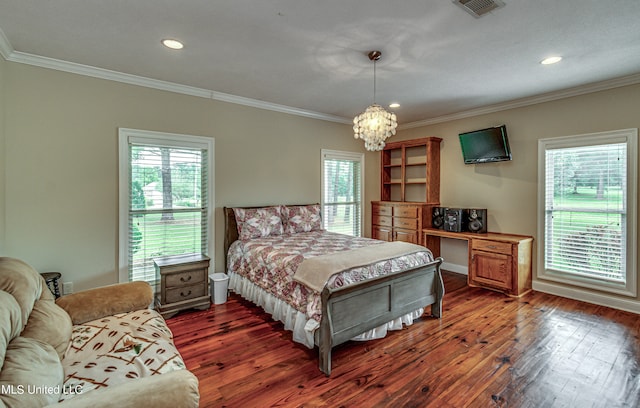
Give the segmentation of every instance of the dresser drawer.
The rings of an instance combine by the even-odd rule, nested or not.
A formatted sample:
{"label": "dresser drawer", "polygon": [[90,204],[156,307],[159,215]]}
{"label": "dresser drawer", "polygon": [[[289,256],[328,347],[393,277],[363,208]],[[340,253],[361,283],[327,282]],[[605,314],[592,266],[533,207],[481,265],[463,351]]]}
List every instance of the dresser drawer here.
{"label": "dresser drawer", "polygon": [[165,303],[169,304],[199,297],[206,295],[205,285],[202,283],[198,283],[200,284],[193,285],[174,288],[166,289],[166,298]]}
{"label": "dresser drawer", "polygon": [[394,223],[393,227],[396,227],[410,229],[414,230],[418,229],[418,220],[414,218],[404,218],[394,217],[393,221]]}
{"label": "dresser drawer", "polygon": [[477,239],[472,239],[472,249],[476,250],[480,250],[488,252],[505,254],[510,255],[512,251],[512,245],[509,243],[493,241],[489,240]]}
{"label": "dresser drawer", "polygon": [[396,207],[395,206],[393,215],[397,217],[402,217],[417,218],[418,216],[419,208],[417,207]]}
{"label": "dresser drawer", "polygon": [[372,215],[372,224],[375,225],[383,226],[387,226],[391,227],[392,225],[392,218],[388,216],[378,216],[374,215],[373,217]]}
{"label": "dresser drawer", "polygon": [[201,284],[206,281],[206,270],[202,269],[195,270],[190,270],[183,272],[166,275],[165,284],[167,288],[189,286],[187,285]]}
{"label": "dresser drawer", "polygon": [[379,205],[374,205],[372,208],[372,216],[392,216],[392,213],[393,207],[389,206]]}

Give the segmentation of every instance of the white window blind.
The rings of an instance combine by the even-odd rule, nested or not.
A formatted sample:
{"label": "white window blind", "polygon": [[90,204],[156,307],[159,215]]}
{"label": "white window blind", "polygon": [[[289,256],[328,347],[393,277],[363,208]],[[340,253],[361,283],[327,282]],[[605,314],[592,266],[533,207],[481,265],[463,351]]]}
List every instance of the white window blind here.
{"label": "white window blind", "polygon": [[554,143],[553,139],[543,141],[544,167],[544,231],[543,235],[544,275],[560,277],[590,286],[601,284],[599,289],[614,288],[628,288],[630,282],[635,288],[635,261],[630,262],[630,257],[635,257],[635,252],[630,245],[635,245],[635,213],[630,211],[632,200],[630,185],[635,185],[635,174],[629,171],[629,160],[637,160],[629,154],[628,139],[606,135],[569,139],[561,138]]}
{"label": "white window blind", "polygon": [[128,137],[126,141],[127,161],[126,244],[127,276],[130,281],[143,280],[155,285],[156,281],[153,259],[166,256],[195,253],[208,254],[210,230],[209,174],[210,164],[209,145],[190,142],[179,139],[161,139]]}
{"label": "white window blind", "polygon": [[626,275],[624,260],[626,255],[625,242],[622,238],[626,219],[625,193],[626,177],[626,144],[612,144],[549,150],[546,159],[546,220],[547,230],[546,267],[596,278],[624,282]]}
{"label": "white window blind", "polygon": [[322,149],[322,201],[323,219],[325,230],[355,236],[362,236],[362,218],[363,174],[364,158],[363,154],[326,150]]}

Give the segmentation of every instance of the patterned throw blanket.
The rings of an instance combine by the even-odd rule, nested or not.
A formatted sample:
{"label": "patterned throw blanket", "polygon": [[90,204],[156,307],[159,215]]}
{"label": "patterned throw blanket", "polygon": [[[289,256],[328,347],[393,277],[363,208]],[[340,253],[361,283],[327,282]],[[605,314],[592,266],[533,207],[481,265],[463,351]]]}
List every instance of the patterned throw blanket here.
{"label": "patterned throw blanket", "polygon": [[299,265],[294,275],[293,279],[319,292],[321,292],[331,276],[337,273],[354,268],[373,264],[385,260],[418,252],[425,251],[425,247],[405,242],[396,241],[330,254],[307,258]]}
{"label": "patterned throw blanket", "polygon": [[185,369],[185,365],[178,351],[172,341],[173,336],[166,323],[157,311],[148,309],[109,316],[73,326],[72,339],[62,361],[66,379],[63,385],[63,391],[60,400],[70,399],[80,393],[126,383],[132,379],[146,377],[171,371]]}

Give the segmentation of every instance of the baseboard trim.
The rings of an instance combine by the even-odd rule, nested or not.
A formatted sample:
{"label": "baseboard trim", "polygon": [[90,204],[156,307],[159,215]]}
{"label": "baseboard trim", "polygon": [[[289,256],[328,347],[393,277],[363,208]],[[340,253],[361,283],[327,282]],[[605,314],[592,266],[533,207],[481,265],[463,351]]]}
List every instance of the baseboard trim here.
{"label": "baseboard trim", "polygon": [[446,262],[443,262],[441,269],[448,271],[466,275],[468,275],[468,266],[466,265],[459,265]]}
{"label": "baseboard trim", "polygon": [[636,300],[624,299],[596,293],[574,288],[570,288],[543,281],[533,281],[532,286],[533,290],[558,296],[572,299],[625,311],[640,314],[640,301]]}

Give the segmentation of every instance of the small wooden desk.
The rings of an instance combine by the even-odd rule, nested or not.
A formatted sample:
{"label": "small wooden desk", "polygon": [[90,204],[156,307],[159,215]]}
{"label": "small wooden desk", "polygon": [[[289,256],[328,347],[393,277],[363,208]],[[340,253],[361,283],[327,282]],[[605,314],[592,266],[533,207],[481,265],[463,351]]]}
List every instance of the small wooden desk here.
{"label": "small wooden desk", "polygon": [[423,242],[433,253],[435,257],[440,256],[440,238],[447,238],[468,240],[468,285],[477,286],[499,291],[508,295],[519,297],[531,290],[532,270],[532,247],[533,237],[522,235],[495,233],[452,232],[433,228],[424,228],[423,233]]}

